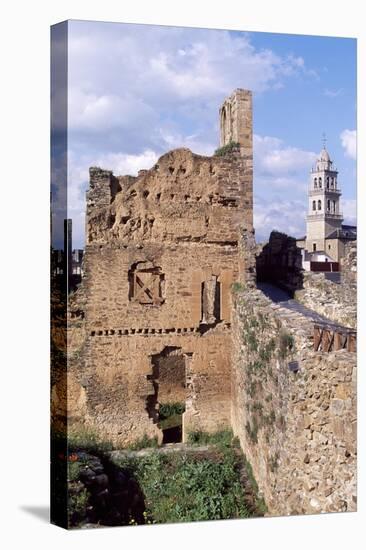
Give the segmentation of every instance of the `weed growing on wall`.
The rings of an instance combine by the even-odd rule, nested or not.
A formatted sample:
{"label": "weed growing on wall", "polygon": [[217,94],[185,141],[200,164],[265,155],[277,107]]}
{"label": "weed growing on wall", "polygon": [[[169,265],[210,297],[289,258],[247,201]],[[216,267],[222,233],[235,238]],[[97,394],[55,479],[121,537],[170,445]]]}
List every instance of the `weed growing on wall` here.
{"label": "weed growing on wall", "polygon": [[240,144],[231,140],[229,143],[215,150],[214,156],[223,156],[231,153],[235,150],[237,150],[240,148]]}

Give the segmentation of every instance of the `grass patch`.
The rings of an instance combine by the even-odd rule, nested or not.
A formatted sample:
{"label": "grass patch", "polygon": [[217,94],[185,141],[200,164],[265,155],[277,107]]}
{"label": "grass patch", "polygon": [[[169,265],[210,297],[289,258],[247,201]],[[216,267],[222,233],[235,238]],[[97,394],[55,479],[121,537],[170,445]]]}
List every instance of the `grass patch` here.
{"label": "grass patch", "polygon": [[140,450],[146,448],[157,448],[158,446],[158,441],[157,437],[150,438],[145,433],[144,436],[138,440],[128,446],[127,448],[131,450]]}
{"label": "grass patch", "polygon": [[69,450],[75,450],[96,451],[94,450],[103,451],[108,451],[113,450],[114,447],[111,441],[101,439],[96,432],[88,428],[78,428],[69,431],[67,435],[67,445]]}
{"label": "grass patch", "polygon": [[228,448],[232,446],[237,447],[238,445],[238,439],[234,438],[231,430],[223,430],[211,434],[207,432],[201,431],[190,432],[188,435],[188,443],[192,445],[214,445],[220,448]]}
{"label": "grass patch", "polygon": [[223,156],[227,154],[229,154],[234,150],[240,148],[240,144],[231,140],[229,143],[215,150],[214,156]]}
{"label": "grass patch", "polygon": [[245,503],[243,488],[240,481],[240,464],[242,458],[232,445],[237,445],[237,441],[229,430],[210,435],[204,432],[194,432],[191,436],[191,440],[196,444],[209,443],[215,447],[208,455],[203,457],[192,453],[183,453],[166,455],[157,452],[145,457],[134,458],[126,457],[116,460],[119,467],[129,470],[135,477],[142,489],[145,496],[146,511],[148,516],[155,523],[165,523],[212,520],[249,517],[250,513]]}

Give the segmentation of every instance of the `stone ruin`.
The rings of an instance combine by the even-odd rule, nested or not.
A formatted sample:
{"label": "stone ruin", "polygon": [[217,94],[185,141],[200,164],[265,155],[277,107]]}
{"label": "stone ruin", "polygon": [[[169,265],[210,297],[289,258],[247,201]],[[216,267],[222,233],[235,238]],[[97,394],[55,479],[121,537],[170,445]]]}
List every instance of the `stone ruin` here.
{"label": "stone ruin", "polygon": [[[91,429],[98,437],[123,447],[149,436],[159,442],[186,441],[190,432],[232,428],[250,462],[270,514],[308,513],[356,509],[356,354],[345,349],[328,352],[314,350],[314,325],[309,319],[272,302],[256,286],[256,261],[260,279],[280,281],[294,290],[298,287],[299,257],[294,240],[277,232],[261,255],[254,241],[253,218],[252,99],[250,91],[237,89],[220,108],[220,150],[212,157],[199,156],[184,148],[165,153],[150,170],[141,170],[137,177],[117,175],[97,167],[91,167],[86,216],[86,243],[81,286],[69,297],[67,331],[61,333],[60,349],[67,349],[67,368],[53,374],[52,415],[54,429],[67,423],[68,431]],[[162,423],[159,410],[180,405],[174,427]],[[355,292],[355,249],[351,249],[344,270]],[[314,303],[327,303],[330,293],[321,288]],[[344,309],[344,293],[336,308]],[[305,303],[310,306],[309,293],[305,293]],[[278,258],[282,264],[273,271]]]}
{"label": "stone ruin", "polygon": [[256,270],[257,282],[267,282],[272,283],[284,289],[292,295],[296,290],[303,288],[303,275],[301,251],[297,246],[295,238],[287,235],[278,231],[272,231],[268,243],[264,244],[257,252],[256,259]]}
{"label": "stone ruin", "polygon": [[184,404],[180,439],[185,441],[189,432],[199,430],[212,432],[231,425],[231,327],[232,303],[231,288],[234,283],[253,285],[254,271],[252,169],[252,93],[238,88],[224,103],[220,110],[221,130],[221,146],[229,145],[228,151],[211,157],[201,156],[182,148],[165,153],[150,170],[141,170],[137,176],[116,176],[110,171],[95,167],[90,168],[90,187],[87,193],[86,234],[83,282],[78,294],[83,296],[83,306],[71,307],[69,325],[69,371],[72,382],[74,411],[69,411],[70,418],[93,428],[104,438],[123,446],[145,436],[157,438],[159,442],[166,441],[163,431],[159,426],[159,406],[177,403]]}

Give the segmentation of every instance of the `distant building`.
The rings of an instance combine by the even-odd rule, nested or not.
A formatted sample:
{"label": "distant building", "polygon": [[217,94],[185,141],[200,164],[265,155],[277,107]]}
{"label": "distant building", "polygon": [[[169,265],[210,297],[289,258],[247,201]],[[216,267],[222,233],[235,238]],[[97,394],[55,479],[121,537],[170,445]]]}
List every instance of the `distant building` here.
{"label": "distant building", "polygon": [[[56,276],[59,275],[63,275],[65,267],[64,258],[64,250],[52,250],[52,274]],[[84,251],[83,249],[74,249],[72,252],[71,275],[78,275],[81,277],[83,274],[82,263]]]}
{"label": "distant building", "polygon": [[357,239],[357,226],[343,225],[343,218],[340,207],[341,191],[338,182],[338,173],[324,145],[316,164],[312,169],[308,194],[309,205],[306,220],[306,236],[297,240],[297,246],[302,249],[303,263],[303,268],[309,271],[339,271],[339,260],[344,257],[346,243]]}
{"label": "distant building", "polygon": [[64,219],[64,249],[54,249],[51,253],[51,275],[61,279],[67,271],[68,273],[68,281],[70,289],[73,290],[81,281],[83,273],[83,261],[84,249],[76,249],[72,250],[72,219]]}

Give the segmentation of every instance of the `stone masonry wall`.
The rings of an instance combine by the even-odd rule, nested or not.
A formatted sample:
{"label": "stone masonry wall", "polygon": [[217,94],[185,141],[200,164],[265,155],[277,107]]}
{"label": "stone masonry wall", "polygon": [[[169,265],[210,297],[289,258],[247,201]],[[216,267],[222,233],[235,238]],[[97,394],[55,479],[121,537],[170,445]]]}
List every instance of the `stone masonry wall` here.
{"label": "stone masonry wall", "polygon": [[296,243],[296,239],[278,231],[272,231],[268,243],[258,249],[256,260],[257,281],[273,282],[275,284],[292,293],[297,289],[302,287],[303,274],[301,252]]}
{"label": "stone masonry wall", "polygon": [[[145,436],[156,437],[161,442],[163,435],[157,423],[159,405],[174,397],[186,400],[183,421],[183,439],[193,430],[215,431],[230,425],[231,409],[231,364],[230,360],[232,303],[231,287],[234,282],[253,284],[254,267],[253,227],[251,93],[237,89],[228,101],[234,105],[229,132],[239,143],[239,147],[221,156],[203,157],[183,148],[171,151],[162,156],[150,170],[141,170],[137,176],[116,176],[110,171],[96,167],[90,168],[90,186],[87,195],[86,244],[83,269],[84,275],[80,291],[81,306],[76,304],[69,320],[69,385],[74,406],[69,418],[97,432],[101,438],[125,445]],[[164,364],[164,357],[175,357],[185,371],[184,396],[178,386],[170,396]]]}
{"label": "stone masonry wall", "polygon": [[238,435],[243,450],[252,465],[254,473],[267,505],[269,515],[278,515],[356,510],[356,354],[345,351],[326,353],[313,351],[311,322],[300,314],[285,309],[273,303],[259,291],[250,290],[237,293],[233,325],[232,420],[234,432]]}
{"label": "stone masonry wall", "polygon": [[341,259],[340,263],[341,273],[341,280],[343,284],[353,285],[357,284],[357,241],[350,241],[345,244],[345,251],[344,255]]}
{"label": "stone masonry wall", "polygon": [[345,280],[338,284],[326,279],[323,273],[304,272],[303,277],[303,289],[295,291],[295,299],[309,308],[346,327],[355,328],[357,323],[357,296],[355,284],[349,284]]}

